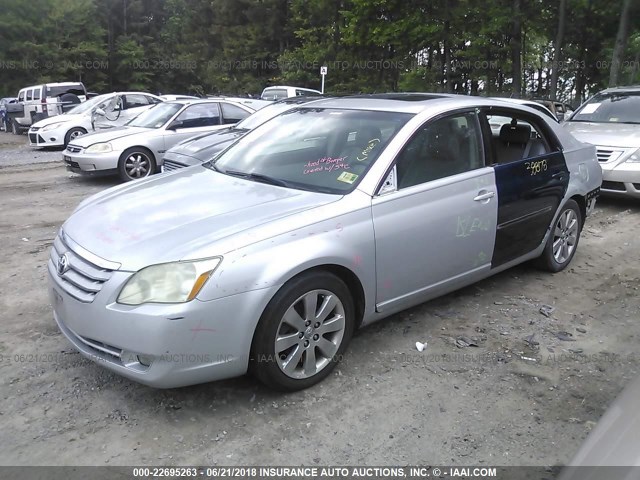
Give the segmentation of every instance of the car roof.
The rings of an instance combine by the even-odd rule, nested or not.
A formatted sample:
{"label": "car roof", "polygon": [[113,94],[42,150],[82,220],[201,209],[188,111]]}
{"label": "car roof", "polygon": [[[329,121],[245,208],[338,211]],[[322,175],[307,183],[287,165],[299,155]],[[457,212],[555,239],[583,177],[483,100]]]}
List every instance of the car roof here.
{"label": "car roof", "polygon": [[[517,107],[519,104],[502,99],[474,96],[437,93],[423,93],[395,93],[360,95],[338,97],[323,99],[313,102],[313,108],[358,109],[362,110],[383,111],[417,114],[430,108],[447,104],[452,108],[461,108],[477,106]],[[305,108],[304,104],[301,108]]]}
{"label": "car roof", "polygon": [[608,88],[597,93],[602,93],[623,92],[627,91],[630,92],[640,92],[640,85],[634,85],[630,86],[620,86],[616,87]]}

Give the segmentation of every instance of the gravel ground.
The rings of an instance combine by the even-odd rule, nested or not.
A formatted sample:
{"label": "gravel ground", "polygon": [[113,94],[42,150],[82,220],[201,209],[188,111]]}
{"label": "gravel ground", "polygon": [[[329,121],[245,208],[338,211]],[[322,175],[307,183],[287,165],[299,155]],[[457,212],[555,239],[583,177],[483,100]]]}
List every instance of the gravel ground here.
{"label": "gravel ground", "polygon": [[[568,462],[609,403],[638,372],[640,245],[637,227],[640,216],[640,203],[602,200],[587,224],[571,268],[553,276],[523,265],[442,298],[413,308],[360,331],[354,338],[344,361],[325,382],[309,390],[285,395],[271,392],[249,377],[179,389],[155,390],[121,378],[80,357],[55,327],[47,297],[45,261],[57,229],[81,199],[117,183],[115,179],[87,179],[65,172],[58,152],[31,151],[24,144],[27,138],[0,133],[0,310],[0,465],[130,465],[134,464],[269,465],[384,465],[403,464],[560,465]],[[423,353],[416,350],[415,341],[428,343]]]}

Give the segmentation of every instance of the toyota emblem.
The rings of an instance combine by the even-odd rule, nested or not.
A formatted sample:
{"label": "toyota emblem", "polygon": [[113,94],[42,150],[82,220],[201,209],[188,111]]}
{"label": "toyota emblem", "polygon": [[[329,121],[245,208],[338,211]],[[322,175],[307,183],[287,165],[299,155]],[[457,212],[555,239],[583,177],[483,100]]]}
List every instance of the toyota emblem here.
{"label": "toyota emblem", "polygon": [[69,264],[69,259],[67,253],[63,253],[65,254],[60,255],[57,262],[57,273],[61,276],[68,271],[70,265]]}

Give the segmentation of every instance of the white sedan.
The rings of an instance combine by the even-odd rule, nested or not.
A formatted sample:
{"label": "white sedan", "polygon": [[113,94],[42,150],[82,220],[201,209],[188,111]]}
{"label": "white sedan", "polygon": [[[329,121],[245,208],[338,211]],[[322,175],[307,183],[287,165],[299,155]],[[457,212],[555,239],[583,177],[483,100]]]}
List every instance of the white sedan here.
{"label": "white sedan", "polygon": [[46,118],[33,124],[28,131],[29,145],[33,147],[66,147],[69,142],[80,136],[91,132],[97,129],[123,125],[150,107],[164,100],[159,97],[151,94],[140,92],[114,92],[109,94],[99,95],[78,105],[64,114]]}

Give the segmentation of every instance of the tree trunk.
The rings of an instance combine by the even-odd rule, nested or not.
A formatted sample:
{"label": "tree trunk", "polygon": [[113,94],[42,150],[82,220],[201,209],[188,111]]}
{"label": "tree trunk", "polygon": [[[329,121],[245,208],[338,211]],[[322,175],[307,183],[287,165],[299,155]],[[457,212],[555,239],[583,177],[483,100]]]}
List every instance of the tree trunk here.
{"label": "tree trunk", "polygon": [[512,85],[512,92],[514,97],[518,98],[521,96],[522,82],[522,64],[521,60],[522,48],[522,32],[521,9],[521,0],[513,0],[513,11],[512,34],[510,41],[511,45],[512,73],[513,84]]}
{"label": "tree trunk", "polygon": [[552,100],[557,100],[557,86],[560,67],[559,66],[562,61],[562,50],[564,42],[565,29],[566,25],[566,8],[567,0],[560,0],[559,13],[558,29],[554,47],[554,54],[553,54],[550,91],[550,96]]}
{"label": "tree trunk", "polygon": [[453,94],[453,86],[451,80],[451,58],[450,35],[450,24],[449,20],[446,20],[444,26],[445,24],[444,47],[444,63],[445,73],[446,91]]}
{"label": "tree trunk", "polygon": [[621,65],[629,34],[629,20],[632,0],[623,0],[622,8],[618,31],[612,57],[609,83],[609,87],[613,87],[618,85],[620,71],[621,69]]}

